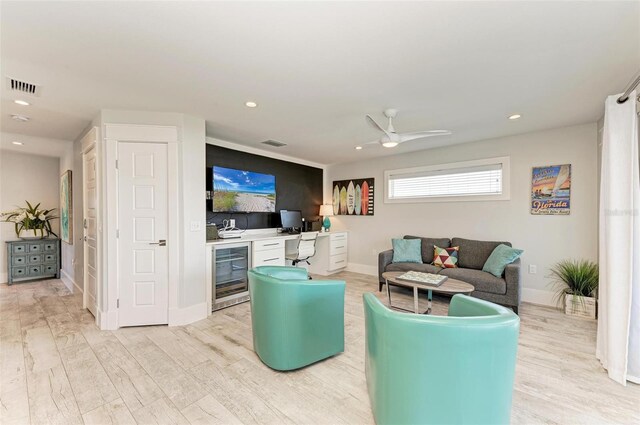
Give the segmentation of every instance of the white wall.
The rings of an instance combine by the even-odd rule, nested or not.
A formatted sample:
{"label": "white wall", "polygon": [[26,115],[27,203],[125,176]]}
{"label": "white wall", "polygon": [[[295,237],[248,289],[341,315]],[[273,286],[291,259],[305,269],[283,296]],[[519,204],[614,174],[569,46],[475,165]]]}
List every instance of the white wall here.
{"label": "white wall", "polygon": [[[391,239],[409,234],[433,237],[458,237],[486,240],[506,240],[525,251],[522,258],[523,300],[540,303],[552,303],[548,276],[550,267],[559,260],[567,258],[581,258],[597,260],[597,127],[594,123],[452,146],[351,163],[333,165],[328,168],[327,182],[352,178],[375,177],[375,215],[371,217],[337,216],[332,218],[332,230],[349,230],[349,261],[351,270],[377,274],[377,253],[391,248]],[[495,157],[511,156],[511,200],[505,201],[384,204],[384,170]],[[566,216],[533,216],[529,210],[532,166],[572,163],[571,215]],[[537,274],[528,274],[528,267],[537,264]],[[324,192],[327,200],[331,199],[331,183]]]}
{"label": "white wall", "polygon": [[72,197],[73,219],[73,240],[71,244],[65,242],[61,242],[62,267],[61,272],[61,277],[66,286],[72,291],[83,292],[83,234],[82,199],[83,195],[82,190],[82,163],[81,144],[79,139],[72,144],[68,145],[64,152],[60,155],[60,175],[67,170],[72,170]]}
{"label": "white wall", "polygon": [[[18,153],[0,149],[0,211],[4,212],[19,207],[26,206],[25,200],[31,203],[41,203],[41,208],[59,208],[59,159],[54,157]],[[0,282],[7,282],[7,274],[5,241],[17,239],[13,223],[0,223]],[[59,220],[55,220],[53,224],[53,231],[59,234]]]}

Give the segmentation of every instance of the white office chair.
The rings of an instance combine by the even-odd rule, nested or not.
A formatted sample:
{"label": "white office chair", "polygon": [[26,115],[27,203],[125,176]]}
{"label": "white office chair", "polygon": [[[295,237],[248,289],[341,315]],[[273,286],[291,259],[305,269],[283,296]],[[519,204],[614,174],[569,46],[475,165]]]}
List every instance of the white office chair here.
{"label": "white office chair", "polygon": [[296,267],[299,262],[305,262],[310,265],[308,259],[314,256],[316,251],[315,247],[317,238],[319,232],[304,232],[299,235],[297,251],[286,255],[287,259],[292,261],[292,265]]}

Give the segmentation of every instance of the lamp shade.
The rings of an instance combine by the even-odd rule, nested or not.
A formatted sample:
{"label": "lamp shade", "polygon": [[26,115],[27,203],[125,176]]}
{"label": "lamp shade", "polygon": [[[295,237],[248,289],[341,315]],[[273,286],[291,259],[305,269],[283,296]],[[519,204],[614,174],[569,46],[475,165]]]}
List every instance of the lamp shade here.
{"label": "lamp shade", "polygon": [[320,210],[319,215],[322,216],[333,216],[333,205],[329,204],[325,204],[320,206]]}

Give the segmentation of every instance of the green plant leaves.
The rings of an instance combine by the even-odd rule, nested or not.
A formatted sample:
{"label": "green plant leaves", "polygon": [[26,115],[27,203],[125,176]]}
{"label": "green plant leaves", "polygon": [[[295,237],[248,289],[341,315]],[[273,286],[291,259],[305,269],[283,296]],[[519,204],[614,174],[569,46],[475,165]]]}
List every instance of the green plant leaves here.
{"label": "green plant leaves", "polygon": [[559,304],[563,303],[565,294],[575,295],[573,296],[591,297],[595,295],[599,280],[599,272],[598,265],[594,262],[586,260],[564,260],[557,263],[550,269],[553,285],[557,288],[556,299]]}

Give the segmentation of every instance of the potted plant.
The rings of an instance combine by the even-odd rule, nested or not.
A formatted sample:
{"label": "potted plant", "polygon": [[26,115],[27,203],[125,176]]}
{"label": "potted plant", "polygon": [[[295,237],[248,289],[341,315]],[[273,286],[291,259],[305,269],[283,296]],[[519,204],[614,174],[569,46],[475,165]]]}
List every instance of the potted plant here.
{"label": "potted plant", "polygon": [[52,235],[57,236],[52,230],[51,221],[58,218],[51,213],[56,209],[39,209],[40,203],[34,206],[26,200],[27,207],[18,208],[12,211],[6,212],[0,214],[1,221],[14,223],[16,235],[22,239],[41,239]]}
{"label": "potted plant", "polygon": [[557,289],[556,298],[558,304],[564,306],[565,314],[584,317],[596,318],[596,300],[595,296],[599,280],[599,274],[598,265],[592,261],[584,260],[563,260],[556,264],[551,269],[551,276]]}

